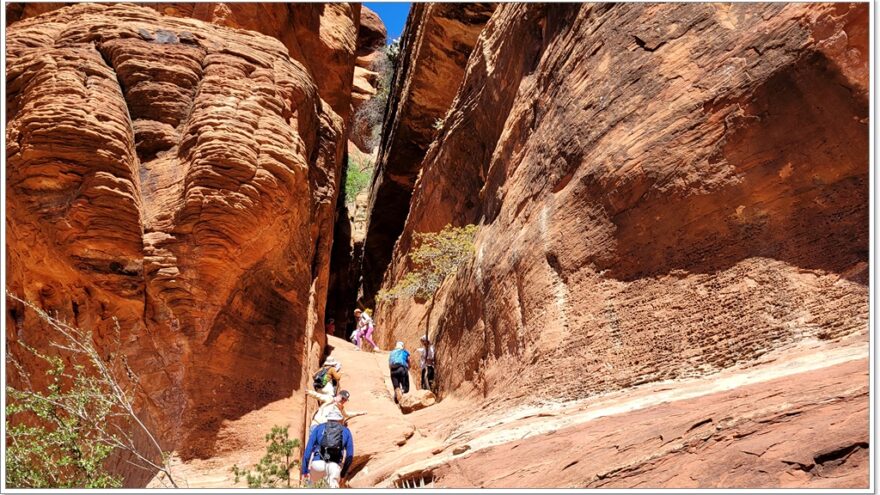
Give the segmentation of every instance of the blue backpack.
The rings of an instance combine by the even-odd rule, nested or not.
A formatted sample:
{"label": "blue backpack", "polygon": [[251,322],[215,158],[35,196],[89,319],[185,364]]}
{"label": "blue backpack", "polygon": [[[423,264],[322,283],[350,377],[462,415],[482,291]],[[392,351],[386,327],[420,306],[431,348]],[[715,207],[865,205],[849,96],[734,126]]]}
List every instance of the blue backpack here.
{"label": "blue backpack", "polygon": [[408,361],[409,353],[404,349],[394,349],[390,354],[389,358],[389,362],[390,366],[401,366],[408,367]]}

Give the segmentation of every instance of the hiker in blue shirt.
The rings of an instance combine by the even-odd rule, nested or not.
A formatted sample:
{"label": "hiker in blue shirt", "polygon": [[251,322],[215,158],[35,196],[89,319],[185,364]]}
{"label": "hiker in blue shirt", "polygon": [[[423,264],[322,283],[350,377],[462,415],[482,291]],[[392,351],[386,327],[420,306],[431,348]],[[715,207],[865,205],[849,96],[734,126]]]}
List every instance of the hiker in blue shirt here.
{"label": "hiker in blue shirt", "polygon": [[395,403],[399,403],[400,398],[398,395],[398,390],[401,390],[402,394],[408,393],[409,389],[409,361],[410,353],[404,349],[404,342],[398,341],[394,350],[391,351],[389,358],[390,373],[394,391],[394,399]]}
{"label": "hiker in blue shirt", "polygon": [[340,484],[344,482],[353,459],[353,440],[350,430],[341,423],[343,416],[335,407],[327,413],[327,422],[317,425],[310,434],[301,464],[302,468],[301,473],[304,480],[307,474],[310,482],[314,483],[322,478],[326,480],[329,488],[339,488]]}

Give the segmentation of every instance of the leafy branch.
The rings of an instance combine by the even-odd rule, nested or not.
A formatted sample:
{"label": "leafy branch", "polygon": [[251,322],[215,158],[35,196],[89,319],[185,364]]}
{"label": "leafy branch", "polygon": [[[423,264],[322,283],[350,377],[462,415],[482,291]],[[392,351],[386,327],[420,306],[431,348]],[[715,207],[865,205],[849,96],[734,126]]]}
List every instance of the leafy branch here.
{"label": "leafy branch", "polygon": [[413,267],[404,278],[390,289],[381,289],[376,297],[381,301],[385,301],[413,297],[424,300],[431,299],[447,277],[456,273],[473,255],[476,226],[472,224],[461,227],[453,227],[448,224],[440,231],[435,233],[414,233],[415,248],[407,255]]}
{"label": "leafy branch", "polygon": [[[94,345],[91,332],[70,325],[54,317],[32,303],[24,300],[7,291],[7,297],[34,311],[61,339],[48,343],[51,348],[61,352],[49,355],[19,341],[20,346],[48,366],[46,373],[49,383],[42,391],[33,386],[31,375],[9,352],[6,360],[16,370],[23,385],[22,389],[6,386],[8,400],[6,408],[7,448],[6,481],[8,486],[35,488],[54,488],[71,487],[104,488],[121,486],[121,479],[106,472],[103,461],[116,450],[127,452],[133,460],[126,461],[139,468],[161,472],[173,487],[178,487],[168,464],[169,459],[152,433],[138,416],[133,407],[133,386],[139,382],[121,350],[120,326],[114,317],[114,347],[104,359]],[[134,440],[132,432],[142,432],[154,454],[145,453]],[[72,365],[72,373],[61,356],[62,351]]]}

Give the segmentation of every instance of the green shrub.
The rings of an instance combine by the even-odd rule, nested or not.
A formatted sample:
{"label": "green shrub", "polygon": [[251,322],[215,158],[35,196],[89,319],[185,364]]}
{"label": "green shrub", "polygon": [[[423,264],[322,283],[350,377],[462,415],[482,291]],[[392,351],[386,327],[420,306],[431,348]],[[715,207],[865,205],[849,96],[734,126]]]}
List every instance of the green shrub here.
{"label": "green shrub", "polygon": [[[24,388],[6,387],[7,401],[5,411],[6,441],[6,486],[18,488],[110,488],[122,486],[122,479],[107,472],[104,461],[117,450],[129,456],[129,462],[141,468],[162,473],[172,486],[177,487],[168,464],[168,456],[133,410],[133,387],[138,380],[121,351],[119,323],[115,322],[115,336],[106,336],[115,347],[98,352],[90,332],[70,325],[50,315],[40,308],[7,292],[7,297],[34,311],[47,326],[50,334],[50,349],[44,353],[20,341],[18,345],[46,365],[46,387],[32,386],[32,375],[8,352],[6,358]],[[145,453],[131,437],[136,430],[149,440],[153,452]]]}
{"label": "green shrub", "polygon": [[301,445],[297,439],[289,439],[288,428],[275,425],[265,437],[267,444],[266,453],[259,462],[249,470],[241,469],[235,464],[232,469],[235,477],[235,483],[238,483],[241,477],[245,477],[250,488],[277,487],[283,482],[287,488],[291,487],[291,470],[299,464],[294,455],[294,450]]}
{"label": "green shrub", "polygon": [[[34,351],[52,365],[47,374],[52,377],[46,392],[29,392],[7,387],[6,426],[7,449],[6,466],[6,483],[8,487],[25,488],[121,488],[121,478],[107,473],[103,463],[115,448],[109,443],[101,440],[101,430],[95,426],[95,422],[106,422],[113,414],[108,400],[94,400],[104,394],[99,384],[84,375],[85,369],[78,365],[74,367],[74,377],[67,373],[65,363],[58,356],[43,356]],[[10,418],[30,415],[39,419],[10,423]],[[72,385],[63,385],[62,380],[72,380]]]}
{"label": "green shrub", "polygon": [[392,289],[378,291],[377,298],[381,301],[412,297],[423,299],[432,298],[446,277],[453,274],[473,256],[476,226],[472,224],[461,227],[453,227],[448,224],[441,231],[434,233],[415,233],[414,238],[415,248],[407,255],[413,267]]}
{"label": "green shrub", "polygon": [[372,164],[368,162],[364,168],[349,156],[346,174],[345,191],[344,191],[346,202],[350,204],[354,203],[356,196],[371,184],[373,171]]}

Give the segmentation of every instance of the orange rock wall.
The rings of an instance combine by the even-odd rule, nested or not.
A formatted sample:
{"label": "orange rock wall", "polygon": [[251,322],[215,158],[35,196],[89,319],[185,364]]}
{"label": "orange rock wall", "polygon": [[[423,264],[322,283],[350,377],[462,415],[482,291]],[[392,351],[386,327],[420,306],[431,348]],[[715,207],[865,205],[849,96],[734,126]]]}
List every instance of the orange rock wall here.
{"label": "orange rock wall", "polygon": [[[647,382],[708,374],[808,340],[867,339],[868,184],[867,11],[865,4],[674,4],[566,5],[505,4],[498,7],[479,36],[449,115],[424,157],[403,233],[397,242],[383,286],[390,287],[406,273],[405,259],[414,232],[435,232],[447,224],[479,224],[474,260],[440,290],[431,318],[431,334],[437,336],[441,387],[446,394],[468,384],[493,397],[541,396],[568,400]],[[385,346],[399,338],[414,348],[424,327],[427,306],[413,312],[412,300],[377,306],[377,333]]]}
{"label": "orange rock wall", "polygon": [[412,5],[405,31],[401,37],[401,56],[389,96],[389,107],[386,117],[371,192],[363,261],[363,302],[370,308],[389,262],[394,244],[403,229],[412,193],[426,150],[438,132],[436,123],[443,120],[461,82],[470,53],[494,8],[494,4],[472,3],[426,3]]}
{"label": "orange rock wall", "polygon": [[[132,367],[140,375],[140,407],[169,450],[177,449],[184,458],[211,456],[220,423],[302,389],[323,345],[322,324],[337,192],[344,148],[360,7],[342,4],[302,6],[295,14],[284,5],[230,4],[228,22],[213,24],[130,5],[80,4],[16,22],[7,29],[7,283],[9,290],[94,333],[100,346],[112,333],[112,318],[118,318]],[[17,343],[45,344],[46,330],[33,313],[11,304],[7,317],[7,341],[15,354]],[[292,435],[302,437],[303,409],[291,411]],[[217,25],[273,30],[277,37]],[[142,482],[136,473],[127,472],[129,486]],[[216,4],[210,17],[215,22],[221,4]]]}

